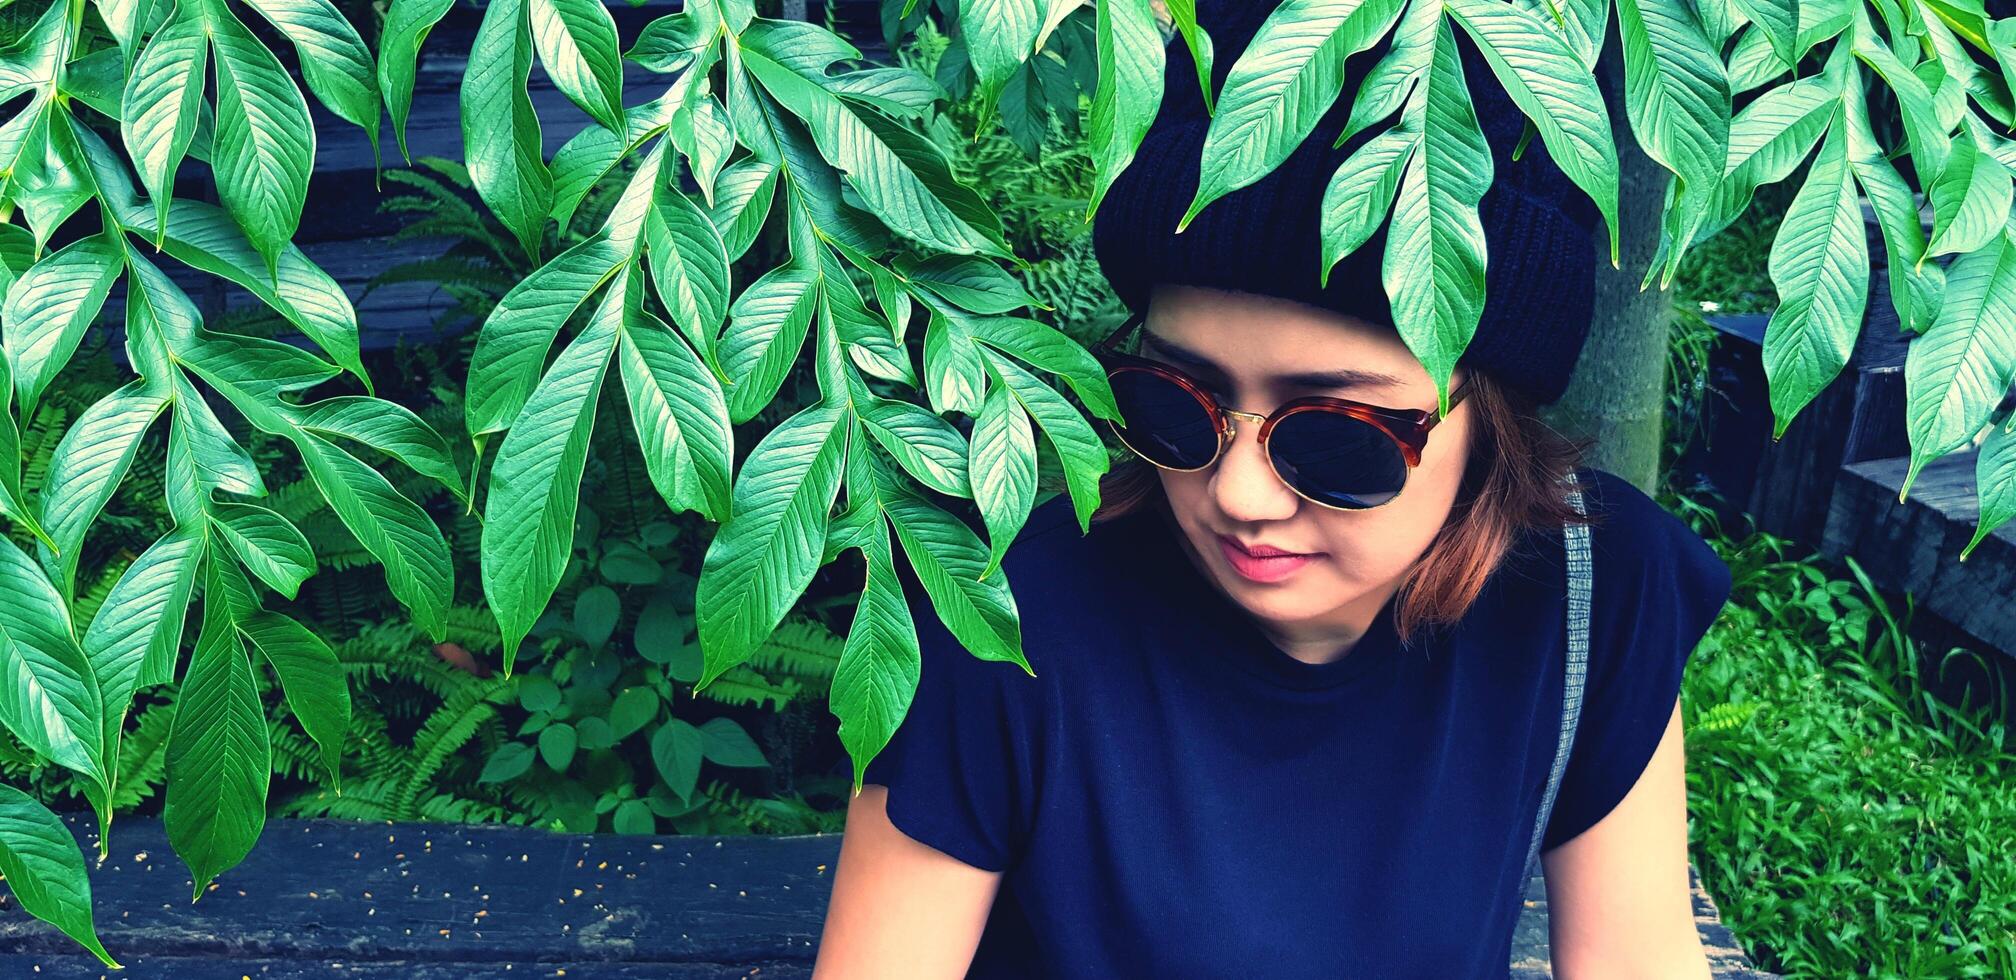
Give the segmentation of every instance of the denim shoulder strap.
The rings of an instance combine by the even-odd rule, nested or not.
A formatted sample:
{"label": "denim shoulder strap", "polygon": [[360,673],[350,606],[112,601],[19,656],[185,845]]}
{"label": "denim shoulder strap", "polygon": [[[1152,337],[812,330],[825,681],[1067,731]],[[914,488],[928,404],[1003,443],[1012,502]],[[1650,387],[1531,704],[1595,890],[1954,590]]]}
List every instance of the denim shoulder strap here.
{"label": "denim shoulder strap", "polygon": [[[1539,856],[1540,847],[1561,779],[1568,763],[1580,714],[1588,651],[1592,576],[1589,531],[1587,524],[1568,522],[1563,528],[1566,557],[1567,598],[1566,611],[1567,655],[1565,659],[1564,695],[1554,759],[1530,839],[1524,877],[1529,878],[1542,872]],[[1575,472],[1567,474],[1566,498],[1577,514],[1587,514]]]}

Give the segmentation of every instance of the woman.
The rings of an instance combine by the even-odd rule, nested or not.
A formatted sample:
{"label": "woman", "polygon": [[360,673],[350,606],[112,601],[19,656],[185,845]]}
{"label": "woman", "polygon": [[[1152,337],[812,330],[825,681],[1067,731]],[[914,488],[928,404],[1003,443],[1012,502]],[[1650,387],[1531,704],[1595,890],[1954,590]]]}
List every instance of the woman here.
{"label": "woman", "polygon": [[[1559,396],[1588,329],[1594,264],[1591,213],[1535,144],[1511,162],[1521,123],[1467,45],[1464,62],[1498,171],[1481,207],[1490,263],[1483,321],[1453,377],[1451,412],[1440,418],[1432,379],[1389,324],[1377,237],[1316,282],[1316,212],[1330,173],[1355,144],[1332,150],[1343,101],[1276,173],[1211,205],[1180,235],[1170,232],[1193,193],[1204,125],[1192,65],[1171,46],[1163,114],[1100,210],[1094,238],[1102,270],[1137,316],[1100,348],[1127,426],[1116,431],[1132,455],[1102,484],[1103,507],[1084,536],[1062,496],[1041,504],[1005,560],[1034,674],[967,654],[912,589],[923,654],[919,689],[892,743],[874,759],[850,808],[815,977],[1504,977],[1527,871],[1545,870],[1557,977],[1706,977],[1687,896],[1685,787],[1678,696],[1681,668],[1729,592],[1729,570],[1699,538],[1625,481],[1590,468],[1532,412]],[[1272,4],[1209,9],[1198,14],[1218,41],[1218,81]]]}

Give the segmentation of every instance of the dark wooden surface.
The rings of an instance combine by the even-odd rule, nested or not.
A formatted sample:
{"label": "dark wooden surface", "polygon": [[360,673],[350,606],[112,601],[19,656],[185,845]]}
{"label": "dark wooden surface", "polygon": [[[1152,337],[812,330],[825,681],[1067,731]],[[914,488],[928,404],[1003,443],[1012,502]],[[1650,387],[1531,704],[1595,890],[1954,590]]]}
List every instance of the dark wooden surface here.
{"label": "dark wooden surface", "polygon": [[[520,828],[302,820],[273,821],[245,863],[223,874],[193,906],[189,871],[169,849],[158,819],[128,818],[114,822],[111,855],[92,874],[100,936],[127,970],[110,972],[59,933],[0,898],[0,977],[208,980],[350,978],[358,980],[565,977],[575,980],[809,978],[840,845],[839,835],[695,837],[556,834]],[[1544,882],[1531,880],[1512,955],[1515,977],[1549,976]],[[1754,978],[1739,949],[1696,880],[1695,913],[1718,977]],[[86,821],[65,818],[93,855],[95,832]]]}

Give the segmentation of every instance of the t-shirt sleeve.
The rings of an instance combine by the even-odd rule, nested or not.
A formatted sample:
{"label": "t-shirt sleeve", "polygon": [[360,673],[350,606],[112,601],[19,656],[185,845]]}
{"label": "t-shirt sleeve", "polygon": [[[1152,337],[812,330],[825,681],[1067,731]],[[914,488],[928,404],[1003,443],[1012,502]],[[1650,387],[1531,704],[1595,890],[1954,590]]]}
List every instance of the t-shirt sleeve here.
{"label": "t-shirt sleeve", "polygon": [[1048,676],[1031,676],[1015,663],[977,659],[947,630],[907,568],[903,570],[906,598],[921,641],[920,675],[914,698],[888,745],[869,762],[862,781],[888,787],[887,812],[893,824],[908,836],[976,868],[1005,871],[1021,851],[1033,819]]}
{"label": "t-shirt sleeve", "polygon": [[1607,472],[1584,470],[1584,483],[1592,510],[1605,518],[1591,527],[1591,626],[1583,704],[1571,752],[1541,846],[1544,851],[1574,838],[1607,816],[1635,785],[1662,738],[1677,697],[1687,659],[1719,614],[1731,590],[1731,570],[1718,554],[1683,522],[1626,481]]}

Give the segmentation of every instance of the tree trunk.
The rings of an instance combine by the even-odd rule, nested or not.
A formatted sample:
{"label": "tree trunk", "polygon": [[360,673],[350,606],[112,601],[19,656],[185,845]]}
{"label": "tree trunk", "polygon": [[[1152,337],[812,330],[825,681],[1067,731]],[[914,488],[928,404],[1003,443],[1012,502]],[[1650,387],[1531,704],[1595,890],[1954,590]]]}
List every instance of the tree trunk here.
{"label": "tree trunk", "polygon": [[1656,286],[1642,291],[1638,286],[1657,249],[1661,209],[1667,172],[1642,152],[1630,132],[1624,105],[1622,60],[1614,31],[1607,40],[1597,73],[1617,140],[1620,160],[1620,269],[1609,269],[1607,230],[1596,231],[1598,262],[1595,274],[1595,310],[1590,332],[1564,396],[1542,413],[1550,424],[1571,437],[1595,437],[1587,465],[1614,473],[1650,493],[1660,474],[1669,332],[1673,317],[1672,296]]}

